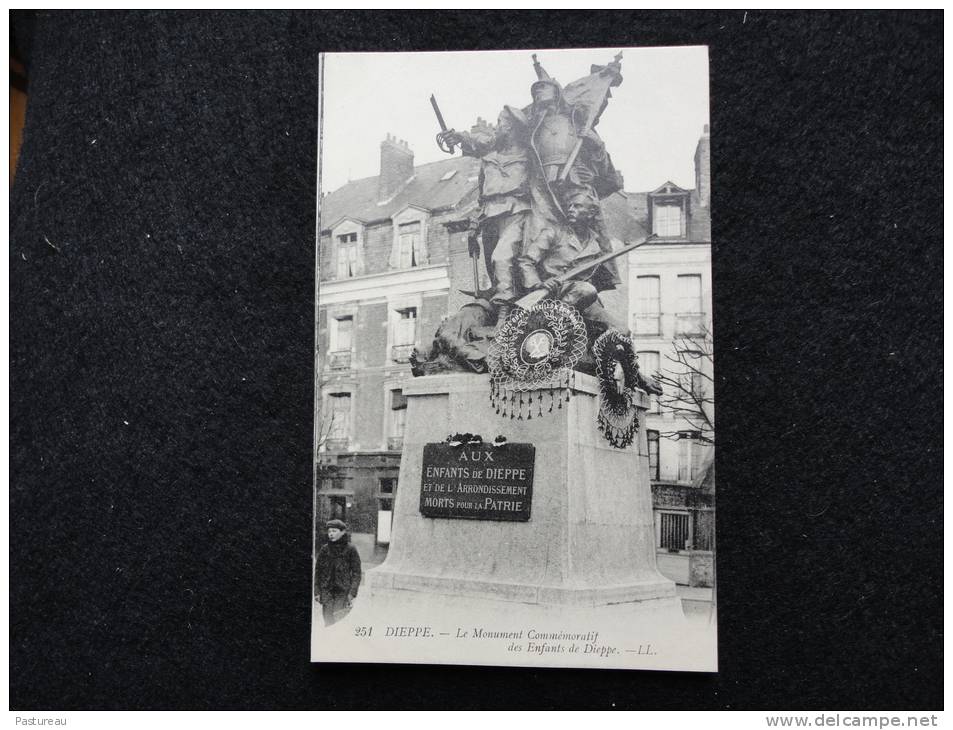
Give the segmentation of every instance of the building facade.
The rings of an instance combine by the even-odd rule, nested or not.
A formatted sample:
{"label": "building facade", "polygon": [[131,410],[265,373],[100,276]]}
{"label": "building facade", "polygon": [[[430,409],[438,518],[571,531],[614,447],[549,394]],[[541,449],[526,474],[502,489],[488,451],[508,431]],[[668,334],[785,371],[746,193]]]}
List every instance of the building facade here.
{"label": "building facade", "polygon": [[[336,517],[347,521],[364,562],[381,562],[389,543],[393,500],[397,489],[406,404],[402,385],[411,375],[407,357],[415,346],[428,344],[442,318],[455,311],[469,299],[460,290],[473,288],[471,263],[467,253],[466,228],[477,204],[479,161],[462,156],[414,167],[412,152],[404,141],[388,137],[381,145],[380,175],[351,182],[322,197],[320,206],[319,279],[317,329],[318,415],[315,520]],[[639,240],[656,231],[660,242],[639,249],[620,270],[624,286],[602,295],[608,308],[628,311],[642,367],[653,373],[672,346],[673,337],[689,323],[698,326],[710,324],[710,237],[707,129],[696,150],[696,187],[689,191],[668,183],[651,192],[614,194],[603,202],[607,226],[615,245]],[[679,582],[687,582],[688,545],[704,531],[702,489],[692,486],[707,474],[707,446],[661,437],[650,440],[660,565],[685,557],[686,566],[673,565]],[[667,433],[678,426],[676,419],[654,412],[648,419],[649,433]],[[490,283],[480,262],[482,286]]]}
{"label": "building facade", "polygon": [[709,138],[707,125],[695,151],[695,188],[684,190],[670,181],[639,197],[637,204],[644,212],[646,226],[658,240],[629,257],[629,297],[630,327],[642,370],[650,373],[661,372],[665,379],[666,395],[651,397],[652,406],[646,418],[659,569],[679,584],[710,585],[714,544],[714,491],[713,440],[714,405],[712,401],[711,240]]}
{"label": "building facade", "polygon": [[317,487],[315,519],[342,518],[350,524],[353,540],[367,562],[379,562],[390,541],[390,517],[398,480],[406,404],[401,385],[410,376],[409,357],[414,347],[430,338],[451,304],[451,281],[459,251],[466,257],[466,233],[455,223],[466,216],[476,197],[478,161],[462,157],[416,167],[408,143],[389,136],[381,145],[380,175],[352,182],[321,198],[320,219],[317,331]]}

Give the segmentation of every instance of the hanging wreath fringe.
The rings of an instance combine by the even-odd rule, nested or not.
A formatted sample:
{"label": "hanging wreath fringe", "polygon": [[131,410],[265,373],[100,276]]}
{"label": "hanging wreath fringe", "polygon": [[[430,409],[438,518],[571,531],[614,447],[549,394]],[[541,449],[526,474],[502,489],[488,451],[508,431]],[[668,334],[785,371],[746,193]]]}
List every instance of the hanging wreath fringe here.
{"label": "hanging wreath fringe", "polygon": [[[533,391],[536,391],[536,417],[542,417],[543,391],[548,390],[550,394],[550,413],[557,398],[555,392],[565,391],[565,401],[569,400],[574,381],[573,368],[585,354],[587,342],[586,326],[580,313],[573,307],[557,300],[544,300],[528,310],[515,308],[496,334],[488,354],[491,383],[490,400],[499,415],[523,421],[526,406],[526,420],[532,420],[534,405]],[[562,408],[562,393],[557,407]],[[524,401],[523,392],[529,395]]]}
{"label": "hanging wreath fringe", "polygon": [[621,449],[631,445],[639,426],[638,412],[635,403],[636,388],[639,381],[638,359],[631,339],[614,330],[608,330],[597,338],[593,346],[593,352],[601,396],[598,418],[598,427],[608,442],[614,447]]}

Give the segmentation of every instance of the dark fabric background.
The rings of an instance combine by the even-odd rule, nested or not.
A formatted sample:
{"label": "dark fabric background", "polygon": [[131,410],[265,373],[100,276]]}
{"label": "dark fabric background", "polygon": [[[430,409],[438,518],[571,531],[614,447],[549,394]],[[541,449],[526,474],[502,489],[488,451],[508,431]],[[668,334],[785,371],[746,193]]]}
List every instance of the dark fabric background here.
{"label": "dark fabric background", "polygon": [[[12,708],[480,708],[941,708],[941,338],[942,17],[941,13],[739,13],[565,13],[42,13],[15,17],[16,44],[28,55],[30,91],[25,141],[11,200],[11,437],[10,675]],[[709,44],[711,60],[715,313],[717,351],[720,674],[714,675],[604,671],[309,665],[317,55],[334,50],[660,45]]]}

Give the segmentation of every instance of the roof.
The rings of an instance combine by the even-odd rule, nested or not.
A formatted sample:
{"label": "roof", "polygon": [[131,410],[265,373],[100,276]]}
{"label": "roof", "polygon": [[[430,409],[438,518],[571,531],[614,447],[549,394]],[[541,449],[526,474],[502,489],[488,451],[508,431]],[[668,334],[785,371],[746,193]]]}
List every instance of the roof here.
{"label": "roof", "polygon": [[603,213],[610,236],[618,239],[624,243],[633,242],[646,238],[648,234],[644,216],[640,217],[637,213],[638,209],[633,203],[633,197],[638,203],[638,197],[642,198],[644,210],[645,193],[630,193],[620,194],[616,193],[602,200]]}
{"label": "roof", "polygon": [[688,194],[692,191],[682,188],[669,180],[648,194],[654,196],[658,195],[681,194]]}
{"label": "roof", "polygon": [[[318,205],[322,231],[346,217],[367,223],[388,219],[408,205],[415,205],[432,211],[452,207],[458,204],[476,187],[480,160],[468,157],[456,157],[414,167],[414,178],[392,198],[382,204],[378,204],[378,175],[350,182],[323,197]],[[449,179],[443,180],[450,172],[456,172]]]}
{"label": "roof", "polygon": [[[410,204],[432,211],[451,208],[475,199],[480,160],[472,157],[454,157],[415,167],[414,177],[396,196],[382,204],[377,203],[378,175],[350,182],[328,194],[321,200],[319,213],[322,231],[346,218],[354,219],[365,224],[388,219]],[[603,210],[610,236],[624,242],[633,242],[648,236],[648,192],[627,192],[614,194],[602,200]],[[652,192],[662,191],[669,182]],[[452,172],[456,173],[444,180]]]}

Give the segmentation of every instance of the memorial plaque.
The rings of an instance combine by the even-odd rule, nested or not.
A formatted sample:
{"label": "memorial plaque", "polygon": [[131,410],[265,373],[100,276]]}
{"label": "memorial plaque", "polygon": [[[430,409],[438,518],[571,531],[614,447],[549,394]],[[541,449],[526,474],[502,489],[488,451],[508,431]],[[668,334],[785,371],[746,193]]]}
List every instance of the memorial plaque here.
{"label": "memorial plaque", "polygon": [[424,446],[421,485],[420,513],[428,517],[513,521],[526,521],[530,520],[535,454],[535,446],[528,443],[509,443],[501,447],[495,447],[489,443],[455,446],[444,443],[429,443]]}

